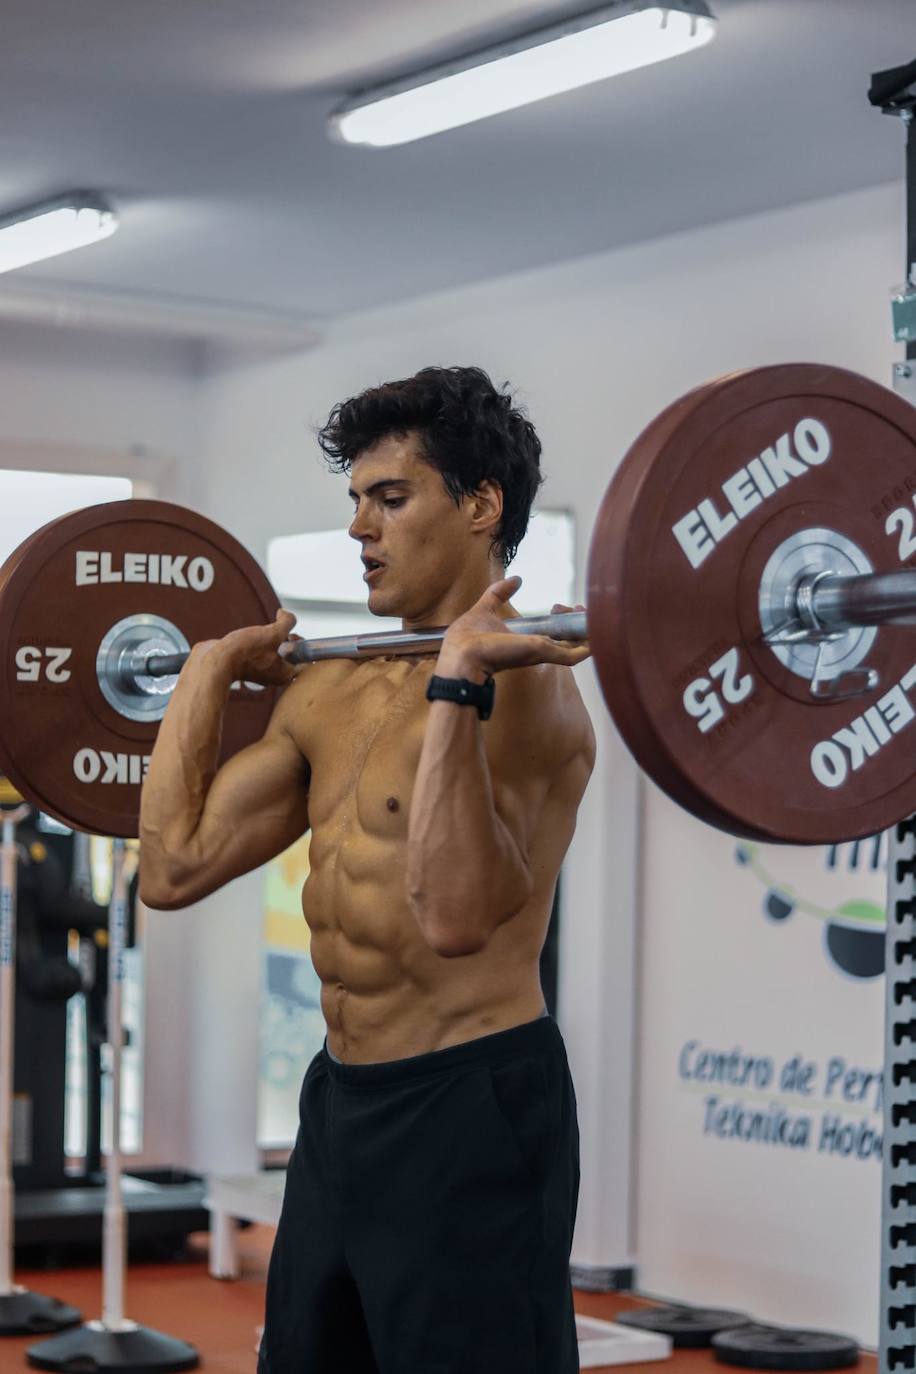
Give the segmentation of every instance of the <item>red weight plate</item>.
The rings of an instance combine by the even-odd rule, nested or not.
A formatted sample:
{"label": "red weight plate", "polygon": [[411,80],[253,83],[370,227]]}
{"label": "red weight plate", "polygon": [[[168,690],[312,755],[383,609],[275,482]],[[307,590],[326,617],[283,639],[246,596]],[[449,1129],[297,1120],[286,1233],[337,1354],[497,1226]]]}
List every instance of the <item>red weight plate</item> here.
{"label": "red weight plate", "polygon": [[[180,506],[156,501],[131,500],[89,507],[51,522],[24,541],[0,569],[0,768],[30,802],[70,827],[123,838],[137,835],[142,780],[159,721],[128,719],[107,700],[100,687],[96,661],[100,646],[115,625],[134,616],[151,616],[174,627],[192,645],[203,638],[218,638],[237,627],[273,621],[280,603],[263,572],[244,547],[212,521]],[[263,735],[277,695],[275,688],[261,691],[234,687],[225,713],[220,762]]]}
{"label": "red weight plate", "polygon": [[588,576],[589,636],[604,697],[629,747],[650,776],[687,810],[729,832],[794,843],[840,842],[882,830],[916,807],[912,749],[916,742],[916,640],[907,628],[886,626],[862,638],[849,666],[878,671],[877,687],[847,699],[814,699],[805,674],[791,670],[763,640],[760,593],[797,544],[805,554],[816,531],[828,541],[834,571],[853,572],[849,556],[880,573],[916,562],[916,545],[901,537],[913,532],[916,495],[916,410],[887,389],[842,369],[800,363],[738,373],[700,389],[662,414],[629,450],[603,501],[591,544]]}
{"label": "red weight plate", "polygon": [[[609,660],[614,651],[609,639],[607,600],[617,595],[617,587],[607,584],[603,597],[596,597],[592,586],[588,598],[588,617],[589,637],[606,700],[621,734],[642,767],[670,797],[706,823],[746,838],[763,841],[767,836],[750,826],[743,826],[713,805],[667,765],[665,757],[656,749],[637,686],[632,682],[626,662],[620,659]],[[699,386],[680,398],[659,414],[642,433],[637,442],[641,452],[654,452],[667,444],[671,436],[696,407],[707,403],[714,390],[725,378]],[[602,511],[606,511],[613,493],[614,506],[627,511],[642,477],[643,463],[625,461],[620,467],[605,499]],[[591,559],[596,558],[599,530],[597,525],[591,548]],[[605,672],[610,686],[605,686]]]}

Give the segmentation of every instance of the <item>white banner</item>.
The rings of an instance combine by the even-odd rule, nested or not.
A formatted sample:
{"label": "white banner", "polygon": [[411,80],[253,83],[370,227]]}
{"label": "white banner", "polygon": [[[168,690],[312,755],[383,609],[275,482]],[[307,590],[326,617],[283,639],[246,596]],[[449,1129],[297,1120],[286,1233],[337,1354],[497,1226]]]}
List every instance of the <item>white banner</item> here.
{"label": "white banner", "polygon": [[884,985],[885,839],[827,848],[770,846],[741,841],[701,824],[647,786],[643,869],[639,1015],[637,1256],[641,1290],[668,1298],[737,1308],[760,1320],[838,1331],[875,1346],[878,1330]]}

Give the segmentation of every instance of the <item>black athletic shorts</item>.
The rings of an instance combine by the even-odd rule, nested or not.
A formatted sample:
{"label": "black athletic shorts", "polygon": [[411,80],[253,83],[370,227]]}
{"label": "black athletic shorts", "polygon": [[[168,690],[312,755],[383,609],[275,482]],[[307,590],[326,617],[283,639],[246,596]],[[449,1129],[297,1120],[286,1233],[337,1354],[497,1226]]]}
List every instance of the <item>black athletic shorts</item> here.
{"label": "black athletic shorts", "polygon": [[340,1064],[323,1049],[309,1065],[300,1096],[300,1128],[289,1164],[283,1207],[270,1264],[259,1374],[572,1374],[579,1369],[569,1265],[579,1183],[579,1145],[575,1097],[561,1033],[552,1017],[434,1052],[396,1061],[362,1065]]}

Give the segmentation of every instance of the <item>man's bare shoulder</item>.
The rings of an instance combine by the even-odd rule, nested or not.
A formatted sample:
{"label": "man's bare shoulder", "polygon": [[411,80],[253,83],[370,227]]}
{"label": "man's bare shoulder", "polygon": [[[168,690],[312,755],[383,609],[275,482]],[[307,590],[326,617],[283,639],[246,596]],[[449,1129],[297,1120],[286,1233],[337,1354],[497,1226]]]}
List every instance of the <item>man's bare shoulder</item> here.
{"label": "man's bare shoulder", "polygon": [[523,751],[538,770],[553,776],[571,767],[584,770],[587,778],[594,766],[596,749],[595,732],[571,668],[552,664],[543,664],[536,667],[507,671],[498,675],[495,707],[491,723],[499,745],[521,755]]}
{"label": "man's bare shoulder", "polygon": [[329,692],[334,690],[354,671],[355,661],[344,658],[332,658],[302,665],[287,689],[285,695],[298,700],[319,700]]}
{"label": "man's bare shoulder", "polygon": [[316,715],[339,699],[342,684],[352,671],[354,665],[350,660],[338,659],[329,659],[302,666],[291,681],[283,690],[277,702],[271,722],[272,727],[284,730],[295,736],[304,722]]}

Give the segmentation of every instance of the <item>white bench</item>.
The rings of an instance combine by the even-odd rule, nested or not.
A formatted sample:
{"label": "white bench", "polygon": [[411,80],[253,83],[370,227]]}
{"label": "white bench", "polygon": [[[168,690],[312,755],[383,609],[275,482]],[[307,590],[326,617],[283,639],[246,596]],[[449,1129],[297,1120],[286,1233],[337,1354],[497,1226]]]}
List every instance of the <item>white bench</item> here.
{"label": "white bench", "polygon": [[209,1271],[215,1278],[234,1279],[239,1277],[237,1241],[238,1221],[245,1220],[276,1226],[279,1221],[286,1178],[286,1171],[281,1169],[247,1175],[227,1176],[209,1176],[204,1204],[211,1213]]}

